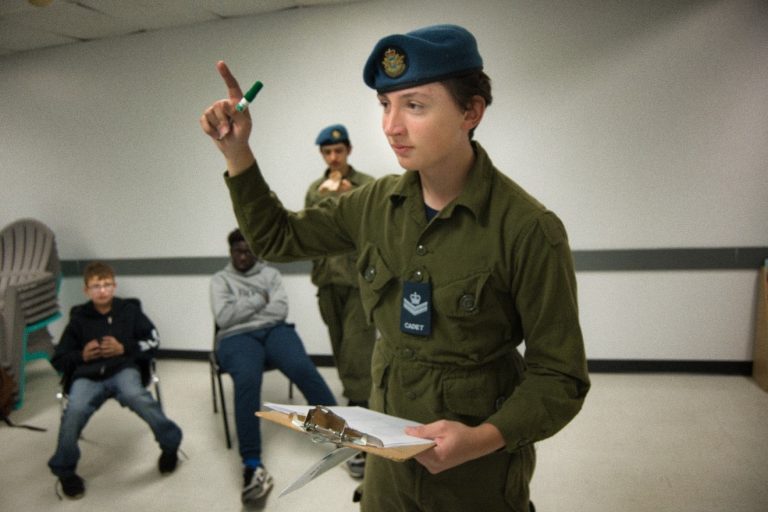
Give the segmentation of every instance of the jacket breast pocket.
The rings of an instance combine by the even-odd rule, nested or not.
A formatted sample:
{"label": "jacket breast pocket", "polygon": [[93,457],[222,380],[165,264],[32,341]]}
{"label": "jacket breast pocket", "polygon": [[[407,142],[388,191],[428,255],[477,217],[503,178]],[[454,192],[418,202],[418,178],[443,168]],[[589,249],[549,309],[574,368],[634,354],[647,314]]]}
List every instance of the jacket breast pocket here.
{"label": "jacket breast pocket", "polygon": [[434,289],[434,302],[438,320],[446,322],[444,331],[456,341],[467,341],[476,340],[485,342],[489,339],[508,339],[510,330],[510,325],[504,309],[491,285],[492,274],[488,271],[480,271],[443,285]]}
{"label": "jacket breast pocket", "polygon": [[373,311],[380,302],[387,289],[396,281],[396,277],[382,257],[377,247],[369,242],[362,249],[356,263],[360,293],[364,311],[369,322],[373,322]]}

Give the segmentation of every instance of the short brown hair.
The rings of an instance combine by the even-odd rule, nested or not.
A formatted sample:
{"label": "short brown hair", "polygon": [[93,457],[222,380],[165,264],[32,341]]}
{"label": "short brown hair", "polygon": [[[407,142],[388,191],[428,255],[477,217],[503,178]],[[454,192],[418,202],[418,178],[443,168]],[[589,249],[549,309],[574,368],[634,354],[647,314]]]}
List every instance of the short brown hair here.
{"label": "short brown hair", "polygon": [[107,264],[99,261],[95,261],[90,263],[85,267],[83,275],[86,286],[90,280],[95,278],[98,279],[114,279],[115,275],[115,272],[113,268]]}
{"label": "short brown hair", "polygon": [[[465,111],[471,103],[474,96],[479,96],[484,99],[487,107],[492,103],[491,80],[489,76],[482,71],[475,71],[468,74],[452,78],[447,79],[442,82],[461,111]],[[469,133],[470,141],[474,136],[474,127]]]}

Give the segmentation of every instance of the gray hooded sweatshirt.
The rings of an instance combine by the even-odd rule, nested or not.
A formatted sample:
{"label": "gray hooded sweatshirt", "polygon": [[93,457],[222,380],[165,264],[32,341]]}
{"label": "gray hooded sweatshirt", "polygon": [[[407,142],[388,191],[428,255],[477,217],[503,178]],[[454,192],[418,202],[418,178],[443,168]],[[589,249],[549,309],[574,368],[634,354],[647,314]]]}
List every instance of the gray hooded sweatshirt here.
{"label": "gray hooded sweatshirt", "polygon": [[212,278],[210,287],[211,305],[216,324],[219,329],[216,336],[216,343],[228,336],[271,326],[285,321],[288,313],[287,295],[283,287],[281,274],[261,260],[257,260],[256,264],[245,273],[237,271],[230,262],[224,269],[216,273]]}

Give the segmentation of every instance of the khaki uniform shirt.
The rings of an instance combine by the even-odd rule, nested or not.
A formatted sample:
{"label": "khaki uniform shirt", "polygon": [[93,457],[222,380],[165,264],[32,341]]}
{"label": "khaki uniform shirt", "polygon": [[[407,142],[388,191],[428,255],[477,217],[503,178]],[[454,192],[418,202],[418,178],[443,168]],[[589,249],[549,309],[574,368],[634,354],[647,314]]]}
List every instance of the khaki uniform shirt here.
{"label": "khaki uniform shirt", "polygon": [[[344,255],[314,259],[311,277],[313,284],[318,287],[330,284],[349,286],[354,287],[358,286],[355,267],[356,256],[353,251]],[[318,191],[319,186],[330,176],[327,168],[323,176],[311,183],[305,197],[305,208],[315,206],[326,200],[332,202],[329,204],[335,204],[340,194],[334,192],[322,194]],[[375,181],[373,177],[356,170],[350,165],[348,174],[344,179],[349,181],[353,189],[370,182]]]}
{"label": "khaki uniform shirt", "polygon": [[[576,281],[566,233],[559,219],[494,167],[484,150],[475,142],[476,159],[463,192],[427,223],[418,172],[386,177],[342,196],[335,207],[306,209],[296,213],[286,211],[268,187],[256,165],[240,175],[226,179],[240,227],[252,246],[264,248],[263,257],[273,261],[287,261],[358,250],[358,276],[365,312],[380,332],[372,363],[373,385],[370,408],[421,422],[450,419],[474,426],[487,421],[500,429],[509,451],[555,434],[579,412],[589,387],[583,341],[578,319]],[[407,280],[432,284],[432,332],[427,338],[400,332],[403,283]],[[516,348],[525,340],[524,361]]]}

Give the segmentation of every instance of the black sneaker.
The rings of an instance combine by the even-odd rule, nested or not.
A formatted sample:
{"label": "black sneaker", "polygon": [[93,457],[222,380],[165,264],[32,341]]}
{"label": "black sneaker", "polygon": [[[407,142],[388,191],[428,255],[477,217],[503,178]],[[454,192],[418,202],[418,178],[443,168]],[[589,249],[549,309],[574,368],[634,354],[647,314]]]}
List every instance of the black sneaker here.
{"label": "black sneaker", "polygon": [[255,469],[250,467],[246,466],[243,473],[244,479],[243,488],[241,496],[241,500],[244,504],[255,501],[267,495],[273,486],[273,478],[262,465]]}
{"label": "black sneaker", "polygon": [[355,490],[353,494],[353,498],[352,499],[353,503],[357,503],[361,502],[363,493],[363,484],[360,484]]}
{"label": "black sneaker", "polygon": [[69,499],[79,499],[83,497],[85,492],[84,480],[76,474],[72,474],[70,475],[59,477],[63,492]]}
{"label": "black sneaker", "polygon": [[177,450],[163,450],[158,460],[158,468],[161,474],[168,474],[173,472],[176,468],[178,463],[178,459]]}

